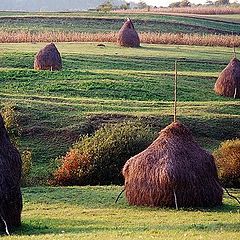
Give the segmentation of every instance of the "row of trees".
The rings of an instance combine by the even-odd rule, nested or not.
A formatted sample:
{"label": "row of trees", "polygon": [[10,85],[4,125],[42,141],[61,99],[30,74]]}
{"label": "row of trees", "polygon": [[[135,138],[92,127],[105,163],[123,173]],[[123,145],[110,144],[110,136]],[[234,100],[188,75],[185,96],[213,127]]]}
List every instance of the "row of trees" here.
{"label": "row of trees", "polygon": [[98,6],[97,9],[98,11],[102,11],[107,12],[113,10],[121,9],[126,10],[132,8],[133,5],[133,8],[140,9],[145,9],[151,7],[144,2],[145,1],[140,1],[136,4],[130,2],[126,2],[118,6],[114,5],[112,1],[110,0],[108,0]]}

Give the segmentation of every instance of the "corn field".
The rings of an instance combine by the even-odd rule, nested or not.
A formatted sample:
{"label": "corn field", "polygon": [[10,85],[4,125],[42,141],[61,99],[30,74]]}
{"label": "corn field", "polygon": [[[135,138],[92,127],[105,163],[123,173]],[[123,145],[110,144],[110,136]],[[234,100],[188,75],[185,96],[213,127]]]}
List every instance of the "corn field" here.
{"label": "corn field", "polygon": [[153,8],[139,9],[119,10],[114,11],[114,12],[123,13],[141,13],[145,12],[158,13],[177,13],[196,14],[210,15],[223,14],[240,14],[240,7],[232,6],[218,6],[220,7],[212,6],[201,6],[197,7],[186,7],[166,8]]}
{"label": "corn field", "polygon": [[[29,42],[33,43],[38,42],[117,42],[117,32],[103,33],[89,33],[67,32],[45,32],[35,33],[31,32],[21,31],[16,32],[0,31],[0,43],[18,43]],[[152,33],[142,32],[139,34],[142,43],[157,44],[170,44],[187,45],[210,46],[224,46],[229,47],[236,46],[236,47],[240,46],[240,36],[224,35],[210,35],[192,34],[170,33]]]}

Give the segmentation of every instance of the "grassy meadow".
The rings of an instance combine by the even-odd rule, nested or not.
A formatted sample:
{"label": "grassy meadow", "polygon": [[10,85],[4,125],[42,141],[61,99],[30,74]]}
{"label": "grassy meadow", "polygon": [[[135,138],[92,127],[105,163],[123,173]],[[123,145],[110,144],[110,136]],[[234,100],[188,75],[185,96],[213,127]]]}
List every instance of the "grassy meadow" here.
{"label": "grassy meadow", "polygon": [[[13,236],[7,237],[2,234],[1,239],[127,239],[201,239],[222,240],[229,239],[236,240],[240,238],[240,209],[236,201],[224,194],[224,204],[218,208],[208,209],[183,209],[179,210],[129,206],[123,195],[117,204],[113,203],[123,186],[47,187],[47,181],[56,167],[56,158],[63,155],[81,135],[91,134],[103,124],[125,120],[139,120],[147,124],[156,134],[173,120],[173,102],[174,62],[178,59],[178,91],[177,118],[189,127],[197,140],[202,146],[210,151],[216,149],[222,140],[240,138],[240,103],[238,99],[226,98],[215,95],[213,88],[218,75],[225,67],[233,56],[231,48],[223,47],[142,44],[141,48],[135,49],[120,47],[113,43],[104,43],[106,47],[100,47],[95,43],[56,43],[63,59],[63,70],[58,72],[33,70],[34,55],[47,43],[0,43],[0,108],[7,105],[14,106],[22,133],[18,143],[20,150],[31,149],[32,155],[31,186],[22,188],[24,204],[22,216],[22,227],[14,230]],[[0,31],[13,31],[40,32],[44,31],[104,33],[118,30],[127,14],[119,13],[78,12],[70,13],[46,13],[0,12]],[[220,34],[240,33],[239,15],[224,15],[194,18],[187,16],[176,16],[140,13],[131,15],[137,30],[145,32]],[[230,192],[240,198],[240,191],[232,188]]]}
{"label": "grassy meadow", "polygon": [[[0,12],[0,31],[23,31],[36,32],[49,31],[72,32],[83,32],[96,33],[103,32],[118,31],[125,19],[129,17],[129,13],[119,13],[109,12],[110,13],[94,12],[88,12],[58,13],[46,13]],[[199,18],[196,16],[182,16],[158,14],[150,13],[152,14],[142,13],[130,13],[130,15],[134,22],[135,28],[140,32],[182,33],[186,33],[190,34],[194,33],[207,34],[238,34],[240,31],[240,25],[236,22],[240,14],[228,15],[222,18],[218,17],[200,16]]]}
{"label": "grassy meadow", "polygon": [[[224,205],[218,208],[210,209],[180,209],[179,211],[172,209],[164,209],[144,207],[137,207],[129,206],[122,196],[115,205],[115,200],[122,187],[114,186],[99,186],[91,187],[88,186],[84,187],[66,187],[62,188],[42,187],[23,188],[24,206],[24,210],[22,215],[23,221],[23,226],[15,231],[13,235],[9,237],[1,237],[1,239],[27,239],[32,240],[51,239],[94,239],[98,240],[103,239],[113,240],[132,239],[143,239],[147,240],[152,239],[194,239],[221,240],[230,239],[235,240],[239,239],[240,215],[236,201],[225,196],[224,201]],[[240,192],[231,190],[238,197]]]}
{"label": "grassy meadow", "polygon": [[30,148],[33,153],[33,175],[39,181],[47,175],[52,170],[48,163],[54,163],[54,159],[60,155],[64,154],[74,141],[82,134],[90,134],[103,123],[127,119],[134,119],[139,118],[151,126],[157,132],[172,121],[172,111],[174,68],[175,59],[179,59],[178,68],[179,77],[178,92],[178,118],[189,126],[202,145],[210,150],[215,149],[222,140],[238,137],[240,124],[239,117],[240,113],[238,100],[216,96],[212,89],[219,73],[226,65],[232,56],[231,49],[218,47],[195,47],[160,45],[143,45],[138,49],[121,48],[111,43],[106,43],[106,47],[98,47],[96,43],[58,43],[57,46],[62,54],[63,62],[63,70],[59,72],[39,71],[32,70],[34,55],[45,43],[31,44],[25,44],[0,44],[0,89],[1,105],[10,103],[16,107],[23,130],[22,136],[20,141],[22,148]]}

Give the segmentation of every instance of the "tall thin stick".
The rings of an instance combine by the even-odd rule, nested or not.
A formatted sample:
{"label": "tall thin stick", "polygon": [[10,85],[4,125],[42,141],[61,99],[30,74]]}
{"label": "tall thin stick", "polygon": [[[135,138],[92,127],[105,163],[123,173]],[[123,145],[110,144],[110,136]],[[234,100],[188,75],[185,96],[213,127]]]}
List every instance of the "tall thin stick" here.
{"label": "tall thin stick", "polygon": [[236,57],[236,53],[235,44],[233,47],[233,55],[235,59]]}
{"label": "tall thin stick", "polygon": [[233,95],[234,99],[235,99],[237,95],[237,87],[235,87],[234,96]]}
{"label": "tall thin stick", "polygon": [[178,206],[176,193],[174,189],[173,191],[174,196],[175,206],[176,210],[178,210]]}
{"label": "tall thin stick", "polygon": [[233,57],[236,58],[236,54],[235,43],[235,37],[233,32],[232,30],[232,34],[233,46]]}
{"label": "tall thin stick", "polygon": [[7,224],[5,220],[2,215],[0,215],[1,219],[3,222],[5,226],[5,231],[8,236],[10,235]]}
{"label": "tall thin stick", "polygon": [[174,122],[176,122],[177,118],[177,59],[175,62],[175,71],[174,86]]}

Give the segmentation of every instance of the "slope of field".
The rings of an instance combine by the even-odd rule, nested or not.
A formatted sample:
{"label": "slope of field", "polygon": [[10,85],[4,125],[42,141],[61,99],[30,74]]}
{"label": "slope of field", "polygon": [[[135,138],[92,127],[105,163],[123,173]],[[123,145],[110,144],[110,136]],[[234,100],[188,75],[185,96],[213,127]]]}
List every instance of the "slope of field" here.
{"label": "slope of field", "polygon": [[74,141],[82,134],[91,133],[103,123],[133,118],[139,118],[151,126],[155,133],[172,121],[172,111],[174,60],[178,59],[179,82],[178,89],[178,118],[188,125],[203,146],[211,150],[217,147],[221,140],[240,137],[240,107],[240,101],[216,96],[213,91],[213,87],[219,72],[225,67],[232,55],[231,49],[216,47],[196,47],[157,45],[144,45],[138,49],[121,48],[107,42],[105,47],[98,47],[93,43],[58,43],[57,45],[62,55],[63,61],[63,72],[36,71],[32,70],[34,55],[45,43],[38,44],[0,44],[0,92],[1,106],[9,102],[15,106],[20,118],[20,124],[23,129],[21,140],[21,148],[31,148],[33,155],[35,178],[42,178],[51,171],[48,163],[54,163],[54,159],[60,155],[64,154]]}
{"label": "slope of field", "polygon": [[[240,227],[239,208],[236,201],[226,196],[224,198],[224,203],[221,207],[210,209],[180,209],[179,211],[172,209],[165,209],[141,207],[132,207],[127,204],[124,197],[120,198],[117,204],[114,203],[116,197],[122,188],[114,186],[94,187],[71,187],[57,188],[39,187],[23,188],[24,205],[22,217],[23,223],[22,227],[9,237],[1,236],[1,239],[6,239],[10,240],[14,239],[35,240],[49,239],[54,240],[61,239],[68,240],[83,239],[90,240],[94,239],[99,240],[105,239],[109,240],[162,239],[167,239],[171,240],[176,239],[188,239],[223,240],[227,239],[238,240],[240,237]],[[231,189],[231,193],[239,197],[239,191]]]}
{"label": "slope of field", "polygon": [[141,13],[137,14],[111,13],[84,12],[62,13],[20,13],[16,14],[15,12],[12,13],[0,12],[0,30],[15,31],[23,30],[24,31],[60,31],[91,32],[106,32],[119,30],[125,18],[130,16],[134,21],[136,29],[143,32],[160,32],[167,33],[165,32],[180,33],[195,33],[210,34],[208,33],[225,34],[240,33],[240,25],[234,22],[224,21],[220,21],[217,19],[208,19],[200,18],[196,19],[195,17],[185,15],[183,16],[172,15],[152,14]]}

